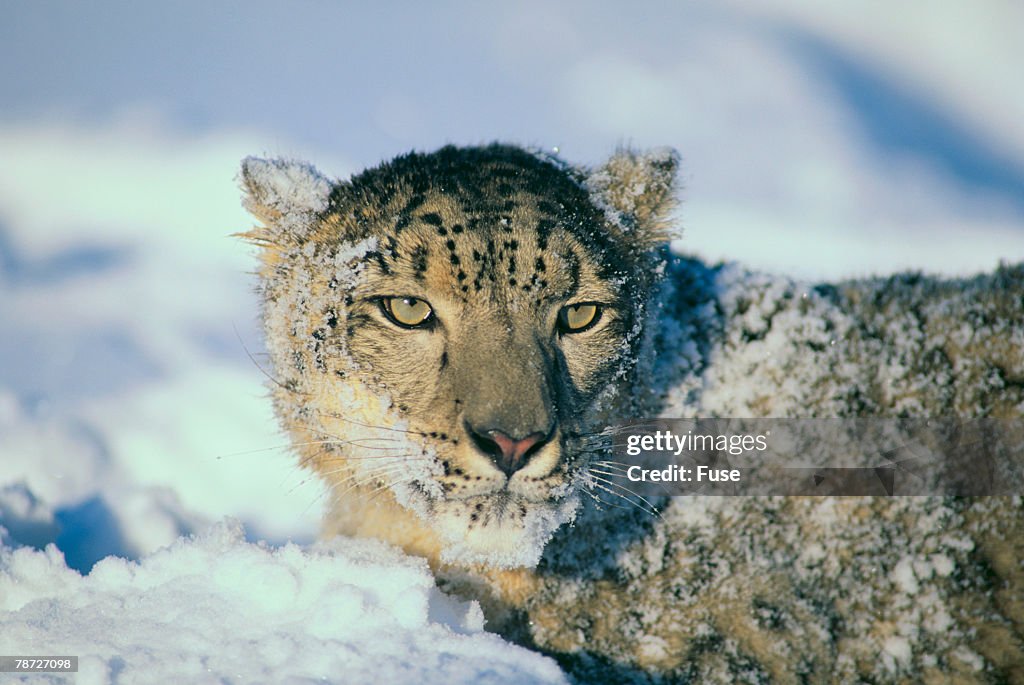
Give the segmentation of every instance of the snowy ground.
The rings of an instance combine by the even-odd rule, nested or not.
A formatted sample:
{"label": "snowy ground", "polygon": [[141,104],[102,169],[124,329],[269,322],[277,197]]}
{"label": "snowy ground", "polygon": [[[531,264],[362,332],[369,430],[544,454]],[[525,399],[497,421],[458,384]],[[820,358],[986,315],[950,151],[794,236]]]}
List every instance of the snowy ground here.
{"label": "snowy ground", "polygon": [[137,563],[107,556],[85,578],[67,567],[54,545],[42,551],[0,549],[0,612],[7,612],[0,638],[0,653],[79,656],[77,683],[197,683],[252,682],[299,683],[421,683],[428,672],[435,683],[559,683],[565,680],[554,661],[510,645],[483,630],[483,615],[478,604],[457,603],[437,591],[425,562],[405,556],[377,541],[336,540],[313,548],[260,546],[245,542],[241,524],[228,522],[214,527],[198,538],[183,539]]}
{"label": "snowy ground", "polygon": [[750,10],[747,3],[697,3],[645,14],[613,4],[540,3],[353,10],[325,2],[278,8],[270,3],[143,5],[29,3],[6,8],[0,27],[0,279],[0,591],[0,654],[51,651],[82,656],[81,682],[166,682],[173,673],[195,680],[348,682],[382,659],[398,681],[559,681],[553,664],[481,632],[474,610],[437,596],[422,565],[366,542],[313,547],[322,494],[289,460],[265,399],[248,249],[228,234],[249,228],[233,178],[246,154],[296,154],[339,176],[409,148],[499,139],[556,147],[570,161],[596,163],[619,143],[676,146],[684,155],[684,247],[710,259],[735,258],[755,267],[814,279],[848,277],[912,267],[956,276],[1024,259],[1024,91],[1013,86],[1023,50],[1014,30],[1024,19],[1016,2],[933,2],[925,15],[854,2],[824,4],[774,0]]}

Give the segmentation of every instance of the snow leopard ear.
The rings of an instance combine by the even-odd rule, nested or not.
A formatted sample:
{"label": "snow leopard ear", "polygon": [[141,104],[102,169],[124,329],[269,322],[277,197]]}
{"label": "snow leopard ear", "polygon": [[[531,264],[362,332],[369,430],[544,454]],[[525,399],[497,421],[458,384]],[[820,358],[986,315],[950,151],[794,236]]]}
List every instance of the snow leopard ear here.
{"label": "snow leopard ear", "polygon": [[624,235],[628,234],[643,247],[669,239],[669,214],[676,203],[676,177],[680,159],[678,154],[673,148],[658,148],[642,153],[626,149],[619,150],[600,167],[588,174],[585,184],[596,204],[609,214],[613,224],[621,226]]}
{"label": "snow leopard ear", "polygon": [[242,161],[239,177],[243,194],[242,202],[244,207],[263,224],[242,236],[255,242],[280,246],[301,242],[313,227],[318,216],[327,210],[333,183],[310,164],[293,160],[248,157]]}

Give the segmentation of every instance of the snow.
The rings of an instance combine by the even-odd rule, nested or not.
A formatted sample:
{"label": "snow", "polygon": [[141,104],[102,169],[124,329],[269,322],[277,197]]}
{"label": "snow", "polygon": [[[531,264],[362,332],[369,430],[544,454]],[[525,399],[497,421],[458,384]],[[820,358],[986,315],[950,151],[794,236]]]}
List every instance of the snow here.
{"label": "snow", "polygon": [[243,203],[247,210],[256,215],[262,214],[265,207],[275,214],[274,220],[280,226],[296,232],[310,226],[309,218],[326,210],[332,183],[309,163],[294,160],[274,159],[270,160],[249,156],[242,161],[241,177],[246,186],[261,190],[254,196],[247,196]]}
{"label": "snow", "polygon": [[[246,542],[242,526],[236,521],[222,523],[195,537],[183,538],[135,563],[113,556],[99,562],[86,577],[68,568],[58,547],[0,549],[0,610],[3,614],[0,651],[5,654],[71,654],[79,656],[79,673],[66,682],[199,683],[243,682],[532,683],[564,683],[564,677],[552,660],[510,645],[483,630],[479,604],[455,602],[439,592],[424,561],[411,558],[377,541],[338,539],[311,547],[258,545]],[[61,681],[52,676],[24,679],[27,683]]]}
{"label": "snow", "polygon": [[545,509],[537,508],[529,511],[522,524],[525,530],[515,546],[504,546],[498,551],[482,552],[466,544],[464,538],[464,528],[452,526],[453,530],[441,529],[446,546],[442,551],[442,561],[461,565],[484,564],[499,568],[510,568],[535,567],[540,560],[546,546],[556,531],[563,526],[573,522],[581,502],[579,495],[570,495],[553,507]]}

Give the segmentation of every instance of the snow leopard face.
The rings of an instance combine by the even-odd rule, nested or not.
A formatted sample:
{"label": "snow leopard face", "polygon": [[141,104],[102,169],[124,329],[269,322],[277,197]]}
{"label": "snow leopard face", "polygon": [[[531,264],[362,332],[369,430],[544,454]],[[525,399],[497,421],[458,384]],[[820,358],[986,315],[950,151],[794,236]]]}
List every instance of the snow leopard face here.
{"label": "snow leopard face", "polygon": [[[337,500],[336,510],[354,519],[341,525],[346,532],[380,534],[375,527],[403,526],[403,516],[384,515],[384,524],[366,524],[382,509],[415,513],[415,539],[432,538],[447,561],[508,566],[534,565],[550,533],[573,516],[590,439],[618,407],[642,342],[648,294],[657,270],[664,217],[670,203],[676,157],[672,152],[643,156],[623,151],[591,174],[570,168],[555,159],[509,146],[446,148],[432,154],[410,154],[341,182],[328,181],[308,165],[247,159],[242,174],[247,207],[265,224],[248,235],[264,248],[262,276],[267,342],[274,369],[276,409],[304,462],[323,475]],[[414,544],[389,531],[384,536],[408,547]]]}

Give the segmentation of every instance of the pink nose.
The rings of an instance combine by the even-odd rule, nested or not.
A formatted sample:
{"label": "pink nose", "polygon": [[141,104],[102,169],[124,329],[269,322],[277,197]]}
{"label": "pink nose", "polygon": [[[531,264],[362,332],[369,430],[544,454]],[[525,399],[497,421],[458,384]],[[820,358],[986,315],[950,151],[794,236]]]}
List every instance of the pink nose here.
{"label": "pink nose", "polygon": [[526,462],[525,456],[534,446],[545,440],[545,435],[538,432],[532,433],[525,437],[520,439],[513,438],[499,430],[491,430],[486,433],[499,448],[501,455],[493,455],[500,469],[510,476],[524,466]]}

